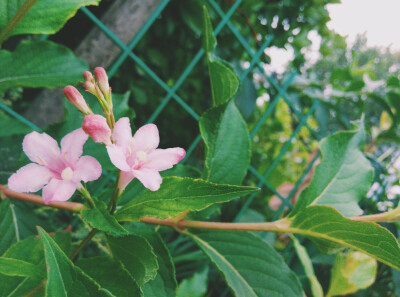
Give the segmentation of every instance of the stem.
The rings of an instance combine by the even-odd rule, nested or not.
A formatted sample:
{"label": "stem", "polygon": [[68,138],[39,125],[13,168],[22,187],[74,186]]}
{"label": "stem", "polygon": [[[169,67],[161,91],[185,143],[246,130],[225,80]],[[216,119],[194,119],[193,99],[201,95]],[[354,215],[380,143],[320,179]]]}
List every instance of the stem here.
{"label": "stem", "polygon": [[27,294],[23,296],[25,297],[32,297],[34,296],[38,293],[45,289],[46,280],[43,280],[43,282]]}
{"label": "stem", "polygon": [[4,28],[0,33],[0,47],[2,44],[6,39],[9,35],[15,28],[22,19],[29,11],[38,0],[26,0],[21,6],[16,13],[9,21]]}
{"label": "stem", "polygon": [[85,209],[85,206],[83,204],[74,202],[52,202],[46,205],[43,200],[41,196],[35,195],[33,194],[19,193],[9,190],[6,186],[0,185],[0,197],[5,197],[3,198],[9,197],[37,204],[51,207],[55,208],[62,209],[74,212],[79,212],[83,209]]}
{"label": "stem", "polygon": [[97,229],[93,228],[88,234],[81,242],[77,247],[71,254],[69,257],[69,259],[73,260],[84,246],[93,238],[98,231]]}
{"label": "stem", "polygon": [[119,187],[119,181],[121,176],[121,172],[122,171],[118,170],[116,183],[112,197],[108,205],[107,209],[109,209],[111,214],[113,214],[115,211],[119,197],[121,193]]}
{"label": "stem", "polygon": [[85,187],[83,187],[77,190],[82,194],[82,195],[88,202],[90,204],[91,208],[96,208],[95,203],[93,199],[88,191]]}

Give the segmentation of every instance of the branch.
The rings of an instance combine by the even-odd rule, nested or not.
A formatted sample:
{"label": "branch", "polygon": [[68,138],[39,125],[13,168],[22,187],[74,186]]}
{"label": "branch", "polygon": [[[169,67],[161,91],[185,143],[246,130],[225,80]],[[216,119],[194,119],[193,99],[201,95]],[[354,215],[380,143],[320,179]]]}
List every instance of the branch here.
{"label": "branch", "polygon": [[[274,222],[254,223],[227,223],[219,222],[191,221],[183,219],[178,221],[171,219],[159,219],[151,217],[143,217],[140,221],[144,223],[169,226],[179,231],[182,231],[186,228],[221,230],[248,231],[264,231],[290,233],[289,221],[285,218]],[[73,202],[55,202],[45,205],[41,196],[30,194],[13,192],[6,187],[7,186],[0,185],[0,197],[7,197],[14,198],[38,204],[66,210],[74,212],[79,212],[85,208],[84,204]],[[388,212],[377,214],[359,216],[348,218],[355,221],[376,222],[391,222],[400,220],[400,208]]]}

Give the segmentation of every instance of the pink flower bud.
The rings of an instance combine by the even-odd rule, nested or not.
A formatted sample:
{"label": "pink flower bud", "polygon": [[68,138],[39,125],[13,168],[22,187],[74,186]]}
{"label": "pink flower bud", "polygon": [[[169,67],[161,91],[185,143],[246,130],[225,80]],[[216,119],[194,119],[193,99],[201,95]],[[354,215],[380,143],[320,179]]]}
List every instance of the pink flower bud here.
{"label": "pink flower bud", "polygon": [[109,83],[108,81],[108,77],[104,68],[100,67],[96,67],[98,68],[95,68],[94,73],[98,84],[101,90],[106,97],[107,97],[110,91]]}
{"label": "pink flower bud", "polygon": [[74,105],[80,112],[87,115],[92,113],[84,98],[76,88],[72,86],[68,86],[64,88],[64,94],[70,103]]}
{"label": "pink flower bud", "polygon": [[85,81],[83,85],[85,89],[89,92],[93,94],[95,94],[96,90],[95,91],[95,86],[92,82],[88,81]]}
{"label": "pink flower bud", "polygon": [[87,81],[91,81],[89,82],[93,81],[93,77],[91,72],[87,71],[86,70],[83,74],[83,76],[86,82]]}
{"label": "pink flower bud", "polygon": [[89,115],[85,116],[84,121],[82,128],[86,133],[92,137],[95,142],[103,143],[107,145],[107,146],[112,145],[111,140],[111,130],[108,125],[105,117],[101,116],[102,115],[92,114],[94,115]]}

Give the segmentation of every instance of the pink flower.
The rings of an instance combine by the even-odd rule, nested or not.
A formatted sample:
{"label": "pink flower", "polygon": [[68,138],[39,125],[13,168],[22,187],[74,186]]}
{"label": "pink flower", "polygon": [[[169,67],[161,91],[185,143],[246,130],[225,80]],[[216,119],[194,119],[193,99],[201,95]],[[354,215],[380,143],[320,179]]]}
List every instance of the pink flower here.
{"label": "pink flower", "polygon": [[156,125],[150,124],[144,126],[137,130],[133,138],[129,120],[126,116],[118,120],[113,131],[113,140],[117,143],[106,147],[112,163],[121,170],[121,175],[119,187],[122,191],[130,181],[136,177],[147,188],[153,191],[159,190],[162,179],[159,172],[170,168],[181,160],[185,155],[185,150],[179,147],[166,149],[157,149],[159,142],[159,134]]}
{"label": "pink flower", "polygon": [[100,67],[96,67],[98,68],[95,68],[94,73],[98,84],[101,90],[106,97],[110,92],[110,89],[109,85],[108,78],[107,74],[104,68]]}
{"label": "pink flower", "polygon": [[95,115],[91,115],[85,116],[84,121],[82,128],[86,133],[92,137],[94,141],[99,143],[103,143],[107,145],[111,145],[111,130],[108,125],[107,122],[106,118],[100,115],[94,114]]}
{"label": "pink flower", "polygon": [[64,137],[61,141],[61,151],[56,141],[46,133],[33,132],[25,136],[23,143],[23,150],[30,160],[33,162],[21,168],[8,179],[8,188],[16,192],[35,192],[43,188],[43,199],[46,204],[55,201],[66,201],[72,196],[76,189],[82,188],[81,181],[88,182],[99,178],[102,170],[101,166],[97,160],[90,156],[81,156],[83,151],[83,145],[87,141],[88,137],[82,129],[77,129]]}

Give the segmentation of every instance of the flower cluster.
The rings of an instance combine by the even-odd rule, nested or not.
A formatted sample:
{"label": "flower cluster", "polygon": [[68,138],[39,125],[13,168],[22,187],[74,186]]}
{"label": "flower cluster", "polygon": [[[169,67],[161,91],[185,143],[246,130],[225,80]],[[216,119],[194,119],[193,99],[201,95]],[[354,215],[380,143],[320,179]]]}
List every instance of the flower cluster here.
{"label": "flower cluster", "polygon": [[90,93],[96,96],[101,107],[104,115],[94,114],[79,91],[72,86],[67,86],[64,90],[65,97],[85,115],[82,127],[66,135],[61,141],[61,150],[55,140],[45,133],[33,132],[25,136],[23,143],[23,151],[33,163],[27,165],[21,168],[9,178],[8,187],[15,192],[35,192],[43,188],[43,199],[46,204],[55,201],[66,201],[73,195],[75,191],[84,189],[82,183],[98,179],[101,175],[102,169],[100,163],[94,158],[90,156],[82,156],[83,147],[89,136],[96,142],[103,143],[106,147],[110,160],[121,172],[118,184],[118,188],[121,193],[131,180],[136,178],[147,188],[153,191],[159,190],[162,180],[159,172],[170,168],[184,158],[185,150],[178,147],[166,149],[159,149],[159,133],[155,124],[149,124],[139,128],[133,137],[129,118],[125,117],[120,119],[115,123],[113,112],[112,97],[107,75],[103,68],[99,67],[94,70],[95,77],[88,71],[84,71],[84,88]]}

